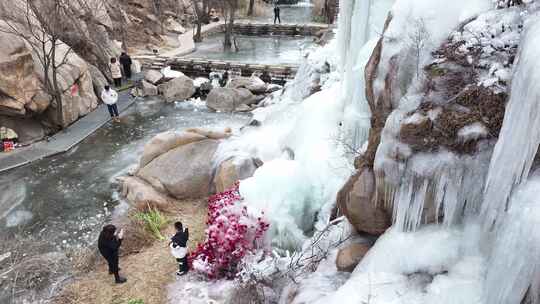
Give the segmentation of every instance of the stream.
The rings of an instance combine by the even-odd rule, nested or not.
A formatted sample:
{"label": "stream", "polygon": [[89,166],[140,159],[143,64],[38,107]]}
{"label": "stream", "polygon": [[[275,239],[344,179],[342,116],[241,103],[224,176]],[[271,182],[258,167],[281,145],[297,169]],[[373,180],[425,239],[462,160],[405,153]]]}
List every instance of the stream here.
{"label": "stream", "polygon": [[[0,240],[4,240],[0,246],[0,257],[13,251],[22,256],[40,255],[52,252],[65,252],[93,246],[101,227],[117,213],[123,214],[128,205],[120,198],[116,177],[126,174],[138,161],[144,146],[152,137],[161,132],[196,127],[218,129],[229,127],[234,131],[249,122],[251,114],[234,114],[210,112],[202,101],[167,103],[158,98],[146,98],[138,100],[121,115],[121,123],[109,122],[67,153],[44,159],[0,174]],[[262,63],[296,63],[313,45],[312,38],[266,37],[239,37],[241,52],[228,53],[215,49],[221,37],[215,35],[198,46],[198,51],[190,56],[197,57],[234,60]],[[35,239],[40,244],[35,248],[15,248],[11,239],[21,240],[27,238]],[[311,12],[311,7],[300,5],[290,9],[290,13],[304,21]],[[282,18],[287,18],[286,10],[282,10]],[[0,270],[5,266],[0,259]],[[304,12],[296,15],[292,12]]]}

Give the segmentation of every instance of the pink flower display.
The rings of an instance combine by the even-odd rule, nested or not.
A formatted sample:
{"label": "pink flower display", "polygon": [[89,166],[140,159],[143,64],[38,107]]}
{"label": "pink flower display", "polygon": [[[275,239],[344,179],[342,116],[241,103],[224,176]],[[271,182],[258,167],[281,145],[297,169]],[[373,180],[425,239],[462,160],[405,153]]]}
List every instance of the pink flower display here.
{"label": "pink flower display", "polygon": [[196,250],[190,254],[190,260],[192,268],[207,275],[211,279],[216,279],[225,278],[230,279],[234,278],[239,269],[238,266],[247,253],[251,253],[262,247],[265,234],[269,227],[269,223],[265,220],[263,211],[259,214],[255,215],[248,208],[243,201],[239,193],[239,182],[234,187],[224,192],[215,195],[209,198],[208,207],[208,216],[205,242],[198,245]]}

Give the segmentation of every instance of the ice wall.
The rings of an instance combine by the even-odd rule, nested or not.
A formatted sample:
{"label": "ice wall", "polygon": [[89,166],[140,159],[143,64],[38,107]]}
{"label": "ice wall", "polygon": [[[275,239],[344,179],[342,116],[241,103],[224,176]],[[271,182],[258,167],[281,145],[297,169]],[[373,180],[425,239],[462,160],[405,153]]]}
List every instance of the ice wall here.
{"label": "ice wall", "polygon": [[345,7],[340,10],[340,19],[339,38],[342,78],[344,88],[342,92],[342,97],[344,104],[344,118],[345,136],[355,150],[358,150],[367,139],[370,126],[371,113],[365,95],[364,69],[379,37],[383,30],[383,25],[394,0],[382,0],[377,1],[367,0],[349,0],[339,3]]}
{"label": "ice wall", "polygon": [[491,161],[485,189],[485,202],[482,207],[482,214],[486,228],[491,228],[494,222],[500,218],[508,207],[509,199],[515,187],[527,179],[540,143],[540,62],[538,58],[538,49],[540,45],[540,21],[530,21],[526,26],[526,31],[523,37],[513,78],[510,99],[506,109],[503,125]]}
{"label": "ice wall", "polygon": [[[276,133],[282,137],[278,138],[270,134],[261,138],[261,129],[257,132],[259,140],[276,141],[294,152],[294,159],[286,153],[277,153],[265,159],[265,164],[255,172],[253,177],[241,182],[240,187],[241,194],[249,204],[263,211],[272,222],[271,228],[273,245],[282,248],[299,248],[318,218],[324,217],[328,219],[330,210],[327,206],[331,206],[337,192],[345,180],[351,173],[351,169],[338,142],[339,121],[341,117],[341,107],[337,96],[341,86],[336,82],[333,86],[309,97],[290,115],[282,112],[281,116],[285,115],[286,121],[276,124],[271,121],[263,122],[263,129],[278,130],[282,128],[288,132]],[[290,107],[283,109],[288,112]]]}
{"label": "ice wall", "polygon": [[515,189],[510,201],[509,211],[499,217],[500,224],[496,229],[493,236],[494,245],[490,255],[489,264],[484,292],[486,296],[485,303],[494,304],[520,304],[530,286],[533,303],[538,303],[538,291],[540,287],[540,259],[538,255],[540,248],[540,178],[538,175]]}

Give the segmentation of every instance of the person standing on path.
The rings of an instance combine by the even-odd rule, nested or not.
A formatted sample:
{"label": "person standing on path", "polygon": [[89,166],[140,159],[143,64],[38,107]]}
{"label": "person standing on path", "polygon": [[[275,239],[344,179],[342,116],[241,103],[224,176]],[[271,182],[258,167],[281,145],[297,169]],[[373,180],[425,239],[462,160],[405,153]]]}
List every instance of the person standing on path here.
{"label": "person standing on path", "polygon": [[280,7],[277,5],[275,5],[274,10],[274,24],[276,24],[276,21],[279,21],[279,24],[281,24],[280,13]]}
{"label": "person standing on path", "polygon": [[122,73],[120,63],[117,62],[116,58],[111,58],[110,67],[111,73],[112,79],[113,77],[115,87],[120,87],[122,84]]}
{"label": "person standing on path", "polygon": [[111,89],[109,85],[106,85],[103,90],[101,96],[101,98],[103,101],[107,106],[111,117],[115,122],[119,122],[119,115],[117,106],[118,94],[115,90]]}
{"label": "person standing on path", "polygon": [[119,59],[121,65],[122,65],[124,73],[124,76],[127,78],[125,79],[130,79],[132,74],[131,68],[132,62],[131,58],[126,52],[122,52],[122,53]]}
{"label": "person standing on path", "polygon": [[181,276],[187,273],[189,269],[188,260],[188,256],[187,243],[189,239],[189,233],[188,228],[183,229],[183,226],[181,222],[176,222],[174,225],[176,230],[176,234],[172,237],[169,245],[171,248],[171,253],[178,263],[179,269],[176,273],[177,276]]}
{"label": "person standing on path", "polygon": [[123,235],[123,228],[116,234],[116,226],[110,224],[103,227],[98,239],[98,248],[101,255],[105,258],[108,263],[109,270],[109,274],[113,274],[115,278],[115,282],[118,284],[126,283],[127,279],[119,275],[119,249],[122,243]]}

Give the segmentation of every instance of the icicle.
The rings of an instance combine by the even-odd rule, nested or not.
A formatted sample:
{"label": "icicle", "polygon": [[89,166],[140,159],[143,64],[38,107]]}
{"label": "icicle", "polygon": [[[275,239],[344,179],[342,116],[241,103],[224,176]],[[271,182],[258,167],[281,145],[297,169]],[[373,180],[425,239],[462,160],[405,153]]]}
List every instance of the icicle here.
{"label": "icicle", "polygon": [[507,208],[509,198],[514,188],[527,178],[540,143],[540,62],[538,58],[538,47],[540,43],[540,21],[536,21],[527,30],[523,38],[512,82],[511,97],[506,109],[503,126],[491,160],[490,167],[485,189],[484,203],[482,207],[482,212],[485,228],[489,230]]}
{"label": "icicle", "polygon": [[540,251],[540,177],[535,177],[515,190],[511,200],[511,204],[507,213],[499,218],[499,223],[493,234],[495,244],[490,257],[484,293],[486,298],[484,303],[495,304],[520,304],[530,286],[530,291],[531,304],[539,303],[537,297],[539,288],[538,279],[540,275],[540,259],[537,255]]}

